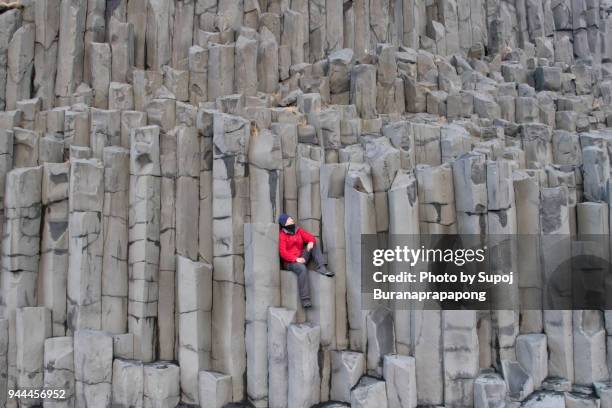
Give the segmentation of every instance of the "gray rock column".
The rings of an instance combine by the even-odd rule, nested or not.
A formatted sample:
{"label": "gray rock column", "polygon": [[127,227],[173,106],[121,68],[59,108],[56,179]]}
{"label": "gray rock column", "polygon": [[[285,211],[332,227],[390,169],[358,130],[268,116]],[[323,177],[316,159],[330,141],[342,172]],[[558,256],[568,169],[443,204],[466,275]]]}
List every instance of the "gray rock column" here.
{"label": "gray rock column", "polygon": [[167,408],[172,408],[177,406],[180,400],[180,389],[179,384],[180,374],[180,369],[177,365],[167,362],[157,362],[150,364],[144,364],[144,407]]}
{"label": "gray rock column", "polygon": [[128,261],[129,274],[128,331],[134,334],[135,358],[147,362],[154,361],[158,315],[159,276],[160,206],[160,194],[161,186],[159,130],[158,126],[149,126],[132,130],[130,158],[129,236]]}
{"label": "gray rock column", "polygon": [[43,107],[48,110],[54,106],[55,96],[55,80],[57,69],[57,61],[60,15],[60,9],[61,0],[47,0],[34,3],[34,8],[36,31],[34,58],[35,73],[34,84],[34,94],[42,98]]}
{"label": "gray rock column", "polygon": [[474,405],[474,379],[478,376],[479,366],[479,352],[477,330],[477,311],[458,311],[448,310],[442,312],[443,324],[444,372],[444,400],[446,406],[466,407]]}
{"label": "gray rock column", "polygon": [[610,178],[610,164],[608,154],[602,149],[595,146],[589,146],[584,148],[582,152],[584,193],[585,199],[589,201],[602,201],[606,202],[608,196],[607,185]]}
{"label": "gray rock column", "polygon": [[44,347],[44,388],[50,390],[65,390],[65,400],[61,401],[57,400],[45,400],[42,405],[46,408],[74,407],[75,390],[74,351],[74,343],[72,337],[53,337],[45,340]]}
{"label": "gray rock column", "polygon": [[[16,341],[17,345],[16,350],[17,389],[41,389],[43,386],[43,366],[44,348],[45,340],[52,335],[51,318],[51,314],[50,310],[44,307],[25,307],[16,310]],[[42,403],[41,399],[28,398],[19,401],[20,406],[28,407],[32,407]]]}
{"label": "gray rock column", "polygon": [[544,329],[547,336],[548,358],[548,375],[560,377],[573,382],[574,378],[574,370],[572,316],[572,311],[568,311],[544,310]]}
{"label": "gray rock column", "polygon": [[491,406],[491,404],[503,404],[506,398],[507,390],[506,384],[502,377],[498,374],[492,373],[486,373],[478,376],[474,382],[474,408],[486,408]]}
{"label": "gray rock column", "polygon": [[299,144],[298,149],[297,167],[298,207],[297,220],[298,224],[316,236],[320,238],[321,224],[320,171],[320,167],[323,160],[322,155],[322,149],[304,144]]}
{"label": "gray rock column", "polygon": [[32,76],[34,56],[35,28],[35,24],[24,24],[14,33],[12,38],[9,43],[8,47],[6,93],[6,109],[11,110],[15,109],[17,101],[31,98]]}
{"label": "gray rock column", "polygon": [[517,362],[512,360],[501,360],[501,369],[508,391],[508,398],[512,401],[522,401],[528,397],[534,390],[533,379],[529,373]]}
{"label": "gray rock column", "polygon": [[213,223],[212,214],[213,194],[212,190],[213,180],[213,161],[212,154],[213,147],[211,134],[200,138],[200,180],[199,193],[200,191],[199,219],[200,223],[199,228],[199,259],[212,264],[213,260],[213,244],[212,229]]}
{"label": "gray rock column", "polygon": [[[109,102],[108,100],[109,109],[122,111],[122,120],[124,111],[130,111],[134,109],[134,102],[133,89],[132,85],[115,82],[111,82],[109,86]],[[122,147],[128,147],[123,144],[123,136],[122,138]],[[139,126],[143,126],[147,124],[143,124]],[[123,127],[123,120],[122,125]]]}
{"label": "gray rock column", "polygon": [[8,71],[7,70],[8,51],[10,40],[17,29],[21,26],[22,20],[22,14],[20,10],[13,9],[5,12],[0,15],[0,25],[4,28],[0,36],[0,109],[5,110],[6,106],[5,99],[6,94],[7,78]]}
{"label": "gray rock column", "polygon": [[59,42],[58,43],[58,61],[63,61],[62,67],[66,69],[58,69],[55,84],[55,95],[59,97],[70,97],[83,80],[84,62],[84,36],[86,27],[87,9],[87,0],[62,0],[60,8]]}
{"label": "gray rock column", "polygon": [[417,404],[416,371],[415,358],[411,357],[396,355],[389,355],[384,357],[383,374],[387,389],[387,399],[389,408],[415,408]]}
{"label": "gray rock column", "polygon": [[177,167],[178,171],[176,183],[176,254],[195,261],[198,257],[199,206],[193,204],[199,202],[200,151],[200,142],[196,128],[192,127],[179,127],[176,132],[177,148]]}
{"label": "gray rock column", "polygon": [[92,48],[89,54],[89,65],[85,67],[90,79],[92,88],[94,92],[94,107],[101,109],[108,109],[109,86],[111,79],[111,48],[109,44],[105,43],[99,43],[95,42],[88,45]]}
{"label": "gray rock column", "polygon": [[101,329],[102,260],[103,248],[102,214],[104,198],[104,167],[100,161],[93,159],[76,159],[71,162],[69,201],[70,206],[69,225],[70,238],[69,247],[70,254],[69,261],[67,287],[67,313],[68,319],[67,324],[69,334],[81,329]]}
{"label": "gray rock column", "polygon": [[16,363],[17,343],[15,327],[16,323],[16,309],[23,307],[36,305],[36,283],[39,267],[40,243],[41,203],[41,189],[42,167],[14,169],[7,174],[4,203],[4,218],[0,280],[0,287],[2,291],[2,301],[5,317],[9,320],[8,351],[8,389],[17,389]]}
{"label": "gray rock column", "polygon": [[590,385],[595,382],[604,382],[608,380],[609,376],[606,358],[606,335],[603,312],[596,310],[578,310],[573,312],[573,334],[574,382],[578,384]]}
{"label": "gray rock column", "polygon": [[268,308],[280,306],[280,283],[278,249],[278,223],[251,223],[244,226],[245,264],[246,318],[246,343],[247,365],[249,369],[247,373],[247,394],[250,401],[256,406],[268,406],[268,372],[267,345],[268,341],[267,312]]}
{"label": "gray rock column", "polygon": [[416,365],[417,398],[419,404],[442,404],[444,392],[443,346],[442,325],[442,312],[434,310],[414,310],[412,317],[412,330],[414,353]]}
{"label": "gray rock column", "polygon": [[172,40],[172,65],[174,69],[186,70],[188,66],[188,61],[189,49],[192,45],[193,41],[194,25],[194,16],[196,0],[187,0],[187,1],[176,3],[174,13],[174,22]]}
{"label": "gray rock column", "polygon": [[121,146],[121,112],[117,110],[105,110],[92,108],[90,112],[90,140],[89,147],[91,145],[93,157],[102,160],[105,146]]}
{"label": "gray rock column", "polygon": [[418,185],[420,232],[426,234],[437,234],[452,233],[456,232],[456,219],[455,202],[452,171],[449,164],[444,164],[439,166],[417,165],[416,174]]}
{"label": "gray rock column", "polygon": [[377,407],[386,408],[388,407],[385,382],[376,379],[372,377],[363,377],[351,392],[351,407],[356,408],[370,408]]}
{"label": "gray rock column", "polygon": [[207,73],[208,67],[208,50],[197,45],[193,45],[189,50],[188,61],[188,65],[190,77],[189,87],[190,103],[197,106],[200,102],[206,102],[208,99]]}
{"label": "gray rock column", "polygon": [[258,46],[258,42],[253,39],[249,39],[245,36],[241,36],[236,40],[235,51],[235,71],[234,76],[236,83],[236,92],[248,96],[256,96],[258,85],[258,72],[257,68]]}
{"label": "gray rock column", "polygon": [[348,342],[346,298],[346,241],[345,232],[343,227],[345,218],[344,188],[346,175],[348,170],[348,164],[326,164],[321,167],[320,182],[321,193],[322,237],[324,249],[327,254],[328,269],[334,272],[335,276],[333,288],[334,292],[333,297],[335,305],[334,310],[330,312],[334,315],[334,336],[333,343],[337,349],[344,349],[348,347]]}
{"label": "gray rock column", "polygon": [[112,406],[121,407],[143,407],[144,377],[143,362],[132,360],[125,360],[117,358],[113,361],[112,384]]}
{"label": "gray rock column", "polygon": [[270,408],[283,408],[287,406],[288,402],[288,372],[287,331],[289,326],[295,322],[296,311],[283,308],[269,307],[268,311],[267,322],[267,336],[268,380],[268,388],[273,391],[269,393],[268,400],[268,404]]}
{"label": "gray rock column", "polygon": [[278,87],[279,77],[279,58],[278,41],[270,31],[265,27],[261,27],[260,32],[260,37],[258,46],[257,67],[258,90],[262,92],[271,93],[276,91]]}
{"label": "gray rock column", "polygon": [[75,406],[84,407],[106,407],[111,405],[113,364],[113,341],[111,336],[103,332],[92,330],[79,330],[74,333],[74,363],[76,387],[75,389],[76,393]]}
{"label": "gray rock column", "polygon": [[[146,59],[147,67],[154,70],[160,70],[163,66],[171,64],[172,54],[172,19],[174,11],[174,3],[161,0],[154,0],[147,3],[146,8],[147,12],[146,19]],[[140,33],[136,34],[137,28],[137,22],[134,22],[135,35],[137,47],[136,56],[136,65],[140,67],[140,46],[144,46],[144,42],[141,43]],[[128,21],[130,18],[130,11],[128,7]]]}
{"label": "gray rock column", "polygon": [[351,391],[365,372],[365,361],[363,353],[348,351],[331,351],[331,368],[332,370],[331,381],[330,400],[346,402],[350,403],[351,399]]}
{"label": "gray rock column", "polygon": [[239,117],[225,114],[215,113],[213,123],[213,266],[213,294],[215,292],[212,318],[213,322],[212,359],[213,370],[232,375],[232,399],[235,401],[243,399],[245,389],[244,376],[246,365],[245,334],[245,293],[243,269],[244,265],[244,225],[249,219],[249,185],[247,155],[250,135],[249,122]]}
{"label": "gray rock column", "polygon": [[352,66],[350,81],[350,103],[356,105],[359,116],[363,119],[373,119],[377,117],[376,104],[377,89],[376,82],[376,67],[368,64],[360,64]]}
{"label": "gray rock column", "polygon": [[288,408],[305,408],[320,403],[320,380],[318,358],[318,354],[320,339],[320,331],[319,327],[307,323],[305,324],[293,324],[289,326],[287,337],[288,363]]}
{"label": "gray rock column", "polygon": [[179,346],[178,353],[178,359],[180,368],[181,388],[181,401],[190,404],[197,404],[199,400],[198,393],[198,372],[210,368],[211,335],[212,285],[212,270],[209,264],[194,262],[182,256],[177,256],[177,302]]}
{"label": "gray rock column", "polygon": [[383,373],[383,361],[386,354],[395,354],[395,342],[393,322],[393,316],[389,308],[380,307],[375,310],[368,312],[366,318],[367,340],[366,369],[369,375],[380,377]]}
{"label": "gray rock column", "polygon": [[37,284],[38,304],[47,307],[51,312],[53,320],[52,332],[54,336],[65,336],[66,318],[66,309],[67,301],[66,296],[69,255],[68,251],[69,243],[69,236],[68,225],[69,219],[68,198],[70,167],[69,163],[45,163],[43,167],[42,192],[42,203],[46,206],[42,233],[39,275]]}
{"label": "gray rock column", "polygon": [[517,233],[530,238],[518,240],[518,253],[523,255],[518,257],[518,267],[521,272],[518,283],[522,296],[521,302],[529,301],[534,306],[521,311],[521,320],[519,328],[520,333],[541,333],[543,328],[543,318],[541,309],[542,297],[542,276],[540,266],[540,255],[541,247],[538,237],[540,233],[540,183],[537,177],[525,171],[514,171],[513,177],[517,222]]}
{"label": "gray rock column", "polygon": [[127,329],[128,299],[128,236],[130,159],[129,150],[115,146],[104,148],[103,154],[105,171],[104,176],[103,238],[104,243],[102,265],[102,329],[114,334],[125,333]]}
{"label": "gray rock column", "polygon": [[126,15],[128,24],[130,22],[133,28],[134,48],[134,65],[140,69],[144,69],[146,65],[146,55],[147,49],[145,45],[147,28],[147,10],[148,2],[144,0],[130,0],[127,5]]}
{"label": "gray rock column", "polygon": [[91,83],[91,72],[89,69],[92,58],[92,52],[94,52],[92,45],[94,43],[100,43],[104,41],[106,36],[106,21],[105,17],[106,9],[106,1],[102,0],[87,0],[87,12],[84,39],[84,56],[83,65],[84,69],[83,76],[83,81],[87,83]]}
{"label": "gray rock column", "polygon": [[[281,36],[281,45],[288,47],[291,55],[289,66],[299,64],[305,62],[305,55],[304,44],[306,41],[305,37],[308,36],[308,17],[304,15],[294,8],[284,11],[283,18],[283,28]],[[307,2],[303,2],[305,3],[307,8]]]}
{"label": "gray rock column", "polygon": [[248,154],[249,168],[250,192],[250,204],[251,218],[252,222],[263,223],[276,223],[281,212],[282,199],[281,194],[281,174],[282,158],[281,139],[279,135],[267,130],[255,130],[252,135],[249,142],[249,150]]}
{"label": "gray rock column", "polygon": [[523,368],[533,379],[535,389],[540,389],[542,382],[548,375],[548,361],[547,340],[546,335],[540,334],[526,334],[517,336],[516,341],[516,354],[517,360]]}
{"label": "gray rock column", "polygon": [[283,162],[283,166],[281,174],[282,180],[282,194],[283,200],[282,207],[284,212],[294,215],[298,213],[298,205],[297,200],[298,196],[297,179],[297,150],[298,142],[297,125],[290,123],[273,123],[270,130],[279,135],[281,142],[281,146]]}
{"label": "gray rock column", "polygon": [[[121,22],[114,18],[111,18],[109,27],[110,31],[110,43],[112,55],[111,62],[111,81],[116,82],[125,83],[132,80],[132,73],[133,67],[136,63],[136,55],[140,56],[139,52],[144,50],[144,46],[140,49],[135,48],[139,45],[136,39],[136,31],[140,36],[140,29],[146,28],[146,24],[136,27],[130,22]],[[130,6],[139,3],[140,0],[130,0]]]}
{"label": "gray rock column", "polygon": [[200,406],[209,406],[212,408],[222,408],[232,401],[232,397],[231,376],[211,371],[200,371],[198,384],[199,388],[199,400]]}
{"label": "gray rock column", "polygon": [[461,156],[454,161],[452,165],[455,191],[455,203],[457,214],[457,229],[460,234],[472,234],[487,233],[487,196],[486,173],[486,160],[484,155],[472,153],[468,153]]}
{"label": "gray rock column", "polygon": [[235,44],[228,45],[222,44],[210,43],[208,47],[208,101],[215,101],[218,97],[226,95],[233,94],[235,78],[234,74],[235,64]]}
{"label": "gray rock column", "polygon": [[365,144],[365,158],[367,163],[371,166],[376,214],[376,222],[377,232],[385,232],[389,230],[388,207],[387,193],[391,186],[400,167],[400,152],[390,144],[386,138],[376,138]]}
{"label": "gray rock column", "polygon": [[344,225],[346,243],[347,293],[347,307],[350,350],[366,351],[366,315],[361,306],[362,295],[361,290],[361,253],[362,247],[361,234],[376,234],[375,210],[374,197],[371,178],[371,168],[366,164],[350,163],[344,185],[345,220]]}
{"label": "gray rock column", "polygon": [[[177,128],[169,132],[160,132],[160,157],[161,183],[160,198],[161,202],[160,215],[160,249],[158,314],[159,358],[165,360],[171,360],[175,358],[175,351],[176,341],[175,327],[178,322],[178,315],[175,315],[176,247],[176,201],[177,197],[176,180],[178,168],[177,151]],[[186,160],[189,165],[193,165],[192,160]],[[195,152],[189,152],[191,156]]]}

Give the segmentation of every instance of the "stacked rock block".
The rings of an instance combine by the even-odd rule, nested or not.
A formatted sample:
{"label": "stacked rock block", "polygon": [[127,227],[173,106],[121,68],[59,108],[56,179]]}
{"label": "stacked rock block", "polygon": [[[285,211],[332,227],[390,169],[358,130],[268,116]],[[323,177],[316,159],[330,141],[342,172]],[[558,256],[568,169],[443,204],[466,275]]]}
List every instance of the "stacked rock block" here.
{"label": "stacked rock block", "polygon": [[[546,254],[542,273],[551,274],[559,267],[550,254],[588,254],[588,246],[568,246],[562,238],[573,233],[609,236],[612,141],[612,4],[603,0],[366,0],[115,0],[22,0],[19,6],[0,10],[0,221],[2,236],[0,263],[0,407],[58,406],[175,407],[180,404],[218,408],[233,403],[276,408],[322,406],[387,407],[445,406],[612,407],[612,319],[609,311],[544,310],[534,307],[505,310],[464,311],[364,309],[362,303],[361,234],[374,234],[383,246],[393,234],[530,234],[543,240],[539,248],[522,241],[495,254],[494,268],[541,272],[535,260]],[[305,312],[299,303],[296,278],[278,259],[277,217],[288,212],[319,239],[334,279],[310,273],[313,307]],[[66,390],[61,402],[7,398],[7,390],[41,388]],[[520,280],[521,298],[531,305],[550,289],[539,279]]]}

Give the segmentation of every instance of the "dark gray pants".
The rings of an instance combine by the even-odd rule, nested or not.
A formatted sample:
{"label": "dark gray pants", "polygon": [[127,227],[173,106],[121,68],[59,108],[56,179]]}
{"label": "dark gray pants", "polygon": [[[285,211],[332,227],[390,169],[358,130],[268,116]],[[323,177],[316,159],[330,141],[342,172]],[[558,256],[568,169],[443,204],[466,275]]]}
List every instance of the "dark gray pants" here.
{"label": "dark gray pants", "polygon": [[299,295],[301,300],[310,300],[310,289],[307,264],[311,259],[314,261],[316,269],[319,269],[325,267],[325,260],[318,243],[315,244],[311,251],[303,250],[302,256],[305,260],[304,264],[296,262],[288,264],[287,269],[297,274]]}

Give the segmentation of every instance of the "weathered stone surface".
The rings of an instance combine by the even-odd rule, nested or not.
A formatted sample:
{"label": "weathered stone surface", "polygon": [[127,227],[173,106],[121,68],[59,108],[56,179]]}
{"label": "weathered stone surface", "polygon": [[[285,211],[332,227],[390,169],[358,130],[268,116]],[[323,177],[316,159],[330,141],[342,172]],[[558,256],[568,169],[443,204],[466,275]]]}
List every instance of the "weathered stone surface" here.
{"label": "weathered stone surface", "polygon": [[372,377],[363,377],[351,392],[351,407],[365,408],[368,407],[388,407],[387,400],[385,383],[384,381],[380,381]]}
{"label": "weathered stone surface", "polygon": [[157,362],[144,365],[144,402],[143,406],[149,408],[167,408],[176,407],[180,400],[179,374],[180,370],[178,365],[166,362]]}
{"label": "weathered stone surface", "polygon": [[320,327],[309,324],[293,324],[288,327],[287,341],[288,363],[288,407],[305,408],[316,404],[320,402],[320,380],[318,359],[317,357],[320,339]]}
{"label": "weathered stone surface", "polygon": [[112,388],[111,382],[113,374],[113,344],[112,337],[106,333],[93,330],[77,330],[74,334],[74,368],[76,385],[75,392],[75,405],[80,406],[103,407],[111,404]]}
{"label": "weathered stone surface", "polygon": [[113,360],[112,387],[112,405],[120,407],[139,407],[143,406],[144,376],[143,364],[139,361],[124,360],[117,358]]}
{"label": "weathered stone surface", "polygon": [[200,371],[198,383],[199,397],[199,402],[200,406],[209,406],[212,408],[222,408],[232,401],[232,397],[231,376],[211,371]]}
{"label": "weathered stone surface", "polygon": [[135,358],[147,362],[154,361],[157,324],[157,309],[159,277],[159,252],[160,226],[160,192],[161,186],[160,165],[159,129],[156,125],[131,130],[129,210],[128,251],[128,277],[129,281],[128,306],[128,331],[134,334]]}
{"label": "weathered stone surface", "polygon": [[516,352],[517,360],[524,369],[533,379],[535,389],[539,389],[543,381],[547,376],[548,372],[547,349],[546,336],[539,334],[527,334],[516,337]]}
{"label": "weathered stone surface", "polygon": [[269,374],[268,379],[268,388],[273,391],[269,393],[268,399],[268,403],[271,408],[279,408],[287,406],[288,402],[288,366],[287,333],[288,327],[295,322],[296,311],[283,308],[269,307],[267,317],[267,341],[268,369]]}
{"label": "weathered stone surface", "polygon": [[179,256],[177,260],[177,306],[179,341],[178,358],[181,369],[181,382],[182,400],[191,403],[198,403],[198,372],[210,368],[210,358],[211,340],[210,336],[211,324],[212,294],[212,273],[210,265],[191,261]]}
{"label": "weathered stone surface", "polygon": [[386,383],[388,404],[389,408],[400,408],[411,407],[413,408],[417,406],[416,371],[415,358],[397,355],[388,355],[384,357],[383,374]]}

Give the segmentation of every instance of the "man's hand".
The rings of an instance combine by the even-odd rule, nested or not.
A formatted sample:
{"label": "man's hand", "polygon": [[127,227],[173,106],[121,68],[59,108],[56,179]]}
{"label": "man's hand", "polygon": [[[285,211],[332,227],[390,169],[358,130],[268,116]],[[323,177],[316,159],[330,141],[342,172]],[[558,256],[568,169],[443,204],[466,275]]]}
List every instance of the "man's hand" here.
{"label": "man's hand", "polygon": [[296,261],[298,263],[303,263],[301,264],[305,263],[305,259],[301,257],[299,258],[297,258]]}
{"label": "man's hand", "polygon": [[314,247],[314,243],[310,242],[307,245],[306,250],[307,248],[307,251],[313,250],[311,249]]}

